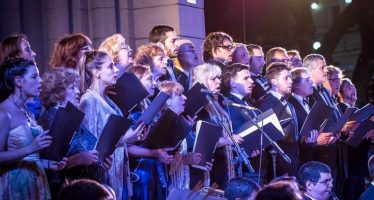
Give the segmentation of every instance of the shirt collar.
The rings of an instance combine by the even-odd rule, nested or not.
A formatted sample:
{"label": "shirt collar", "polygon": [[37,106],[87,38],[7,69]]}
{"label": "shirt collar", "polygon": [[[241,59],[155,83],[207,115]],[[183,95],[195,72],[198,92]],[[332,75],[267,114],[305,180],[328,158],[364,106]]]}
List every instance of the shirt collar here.
{"label": "shirt collar", "polygon": [[241,95],[233,92],[231,92],[229,93],[236,97],[240,99],[241,100],[243,100],[244,96]]}
{"label": "shirt collar", "polygon": [[303,194],[312,200],[317,200],[306,193]]}
{"label": "shirt collar", "polygon": [[301,96],[295,93],[292,93],[292,94],[299,102],[303,102],[304,98]]}
{"label": "shirt collar", "polygon": [[279,99],[280,101],[283,96],[279,93],[273,90],[270,90],[270,93],[278,99]]}

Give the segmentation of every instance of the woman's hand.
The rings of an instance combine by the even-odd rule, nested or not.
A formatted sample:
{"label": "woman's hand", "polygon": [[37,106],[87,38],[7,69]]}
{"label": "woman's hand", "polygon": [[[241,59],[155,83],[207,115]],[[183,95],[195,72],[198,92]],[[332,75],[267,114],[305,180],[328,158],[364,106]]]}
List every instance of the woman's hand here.
{"label": "woman's hand", "polygon": [[260,155],[260,151],[259,150],[255,150],[251,153],[250,157],[253,158],[259,155]]}
{"label": "woman's hand", "polygon": [[65,157],[60,161],[59,162],[55,161],[47,160],[47,169],[55,171],[59,171],[65,168],[68,159]]}
{"label": "woman's hand", "polygon": [[186,165],[190,165],[199,164],[201,161],[201,155],[202,157],[201,153],[195,153],[189,152],[191,153],[188,153],[182,157],[183,161],[184,164]]}
{"label": "woman's hand", "polygon": [[113,155],[108,156],[110,157],[105,158],[104,163],[103,161],[103,166],[106,171],[108,171],[112,166],[113,159]]}
{"label": "woman's hand", "polygon": [[78,153],[78,156],[77,165],[82,165],[87,166],[95,163],[98,162],[99,157],[98,156],[98,152],[95,150],[89,150],[91,151],[86,151]]}
{"label": "woman's hand", "polygon": [[321,132],[317,137],[317,145],[321,146],[329,144],[330,139],[333,135],[333,133],[331,132]]}
{"label": "woman's hand", "polygon": [[144,134],[142,134],[145,128],[145,126],[144,122],[141,122],[136,129],[129,128],[125,134],[122,140],[125,140],[127,142],[134,142],[139,140],[143,140],[145,139]]}
{"label": "woman's hand", "polygon": [[52,140],[52,138],[51,136],[46,134],[48,131],[44,131],[43,133],[36,136],[32,142],[29,146],[30,149],[32,153],[39,151],[47,147],[51,144]]}
{"label": "woman's hand", "polygon": [[162,149],[155,149],[156,154],[155,157],[161,162],[168,164],[172,161],[174,157],[172,156],[174,155],[170,155],[166,152],[168,151],[172,151],[174,149],[172,148],[166,148]]}

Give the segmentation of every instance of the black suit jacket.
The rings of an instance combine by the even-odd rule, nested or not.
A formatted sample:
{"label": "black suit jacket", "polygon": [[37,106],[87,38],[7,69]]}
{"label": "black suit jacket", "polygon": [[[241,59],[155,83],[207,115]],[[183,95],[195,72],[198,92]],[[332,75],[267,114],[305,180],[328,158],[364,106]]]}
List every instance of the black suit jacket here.
{"label": "black suit jacket", "polygon": [[[277,176],[279,176],[288,173],[288,175],[296,176],[298,171],[299,161],[299,153],[298,142],[295,136],[296,127],[295,123],[289,123],[287,126],[283,127],[284,133],[285,133],[285,137],[277,142],[278,144],[290,158],[292,162],[291,164],[286,163],[281,157],[277,157]],[[259,110],[266,111],[271,108],[277,116],[279,120],[290,118],[295,119],[298,117],[292,115],[288,110],[286,106],[281,103],[281,101],[274,96],[270,92],[259,105]],[[290,103],[289,106],[293,106]],[[294,109],[293,107],[290,109]]]}
{"label": "black suit jacket", "polygon": [[[237,134],[237,130],[245,123],[251,120],[250,119],[250,118],[254,119],[261,113],[258,111],[248,111],[242,108],[235,107],[233,106],[229,106],[228,109],[228,113],[230,114],[231,122],[232,120],[233,132],[235,134]],[[250,158],[250,162],[256,173],[261,172],[261,177],[264,177],[266,172],[266,159],[264,155],[262,159],[261,169],[259,169],[260,165],[260,156],[256,156],[255,158]],[[233,102],[241,105],[245,105],[244,101],[235,96],[229,93],[228,98],[229,100],[233,101]],[[247,151],[248,155],[252,153]],[[245,167],[243,167],[244,171],[245,172],[246,172]]]}
{"label": "black suit jacket", "polygon": [[370,185],[360,197],[360,199],[358,200],[373,200],[374,198],[374,187],[371,183]]}
{"label": "black suit jacket", "polygon": [[[300,160],[300,165],[313,160],[313,153],[315,150],[315,145],[311,144],[308,144],[303,141],[305,141],[305,137],[303,137],[299,140]],[[290,95],[289,99],[288,97],[289,102],[293,105],[296,111],[296,112],[298,123],[299,132],[300,132],[308,114],[301,104],[294,96]]]}
{"label": "black suit jacket", "polygon": [[264,96],[268,94],[270,89],[266,79],[264,76],[260,75],[255,75],[257,76],[251,76],[254,82],[254,86],[251,95],[251,99],[253,104],[255,105],[259,105],[261,101],[262,101]]}

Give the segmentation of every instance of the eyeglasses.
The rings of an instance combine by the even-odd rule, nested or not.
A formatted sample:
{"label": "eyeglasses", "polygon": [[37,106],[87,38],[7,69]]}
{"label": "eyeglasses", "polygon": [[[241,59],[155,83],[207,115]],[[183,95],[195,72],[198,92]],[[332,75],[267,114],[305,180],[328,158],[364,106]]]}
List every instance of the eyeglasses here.
{"label": "eyeglasses", "polygon": [[224,49],[225,49],[229,51],[232,51],[235,47],[232,45],[222,45],[220,46],[216,46]]}

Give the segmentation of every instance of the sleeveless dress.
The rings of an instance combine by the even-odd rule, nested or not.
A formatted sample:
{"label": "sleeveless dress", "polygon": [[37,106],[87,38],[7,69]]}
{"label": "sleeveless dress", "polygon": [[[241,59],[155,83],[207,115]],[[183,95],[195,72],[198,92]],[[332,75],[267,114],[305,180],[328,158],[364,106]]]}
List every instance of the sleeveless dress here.
{"label": "sleeveless dress", "polygon": [[[46,176],[44,170],[40,161],[38,153],[34,153],[27,156],[15,163],[8,165],[0,166],[0,199],[9,200],[28,199],[32,200],[47,199],[51,199],[50,193]],[[9,151],[24,147],[30,144],[37,135],[41,133],[41,127],[29,127],[25,125],[20,125],[9,132],[6,149]]]}

